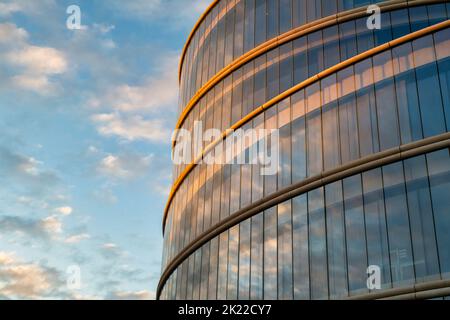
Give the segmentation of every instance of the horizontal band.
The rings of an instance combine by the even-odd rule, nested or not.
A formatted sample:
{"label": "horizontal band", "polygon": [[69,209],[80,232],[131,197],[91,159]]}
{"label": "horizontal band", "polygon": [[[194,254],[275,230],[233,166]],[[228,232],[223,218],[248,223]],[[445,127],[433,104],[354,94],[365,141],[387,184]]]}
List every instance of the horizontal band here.
{"label": "horizontal band", "polygon": [[347,298],[346,300],[374,300],[378,299],[383,300],[401,300],[430,299],[450,295],[450,280],[435,280],[416,284],[409,286],[398,288],[386,289],[382,291],[375,291],[367,294],[363,294]]}
{"label": "horizontal band", "polygon": [[[368,15],[366,7],[362,7],[338,13],[334,15],[319,19],[291,30],[281,35],[263,43],[238,58],[221,70],[202,86],[190,100],[180,115],[176,125],[174,129],[180,129],[191,111],[203,96],[216,85],[230,74],[248,62],[269,51],[285,43],[300,37],[331,26]],[[409,7],[435,3],[447,2],[442,0],[412,0],[408,1],[400,0],[392,0],[377,4],[380,8],[382,12],[386,12]],[[175,139],[172,143],[172,147],[176,144]]]}
{"label": "horizontal band", "polygon": [[407,144],[365,157],[309,178],[278,191],[236,212],[210,228],[204,232],[176,255],[165,269],[161,277],[157,292],[159,296],[166,281],[177,267],[199,248],[217,236],[241,222],[278,204],[315,189],[326,185],[366,171],[417,156],[450,147],[450,133],[445,133],[440,135]]}
{"label": "horizontal band", "polygon": [[232,133],[232,131],[240,128],[248,122],[253,119],[266,110],[302,89],[330,75],[357,63],[365,59],[404,43],[408,42],[445,28],[450,27],[450,20],[448,20],[434,25],[412,33],[369,50],[353,57],[325,70],[314,76],[298,84],[286,91],[275,97],[253,111],[233,125],[227,130],[222,133],[222,137],[210,143],[192,163],[188,165],[177,179],[173,185],[164,212],[162,228],[164,233],[167,217],[170,205],[177,191],[185,179],[205,155]]}

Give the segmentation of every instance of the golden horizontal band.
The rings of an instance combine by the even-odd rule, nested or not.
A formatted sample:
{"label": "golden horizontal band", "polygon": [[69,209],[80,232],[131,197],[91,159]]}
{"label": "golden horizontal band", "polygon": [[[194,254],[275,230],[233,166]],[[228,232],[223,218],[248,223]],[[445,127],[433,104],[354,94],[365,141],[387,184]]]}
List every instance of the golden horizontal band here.
{"label": "golden horizontal band", "polygon": [[[319,19],[291,30],[285,33],[263,43],[236,59],[217,73],[202,86],[190,100],[180,115],[175,127],[175,129],[180,129],[189,114],[198,102],[207,92],[230,74],[248,62],[269,51],[285,43],[300,37],[331,26],[368,15],[366,7],[361,7],[338,13],[334,15]],[[444,0],[412,0],[408,1],[402,0],[392,0],[377,4],[380,8],[382,12],[386,12],[409,7],[435,3],[447,2]],[[172,143],[172,147],[176,144],[175,139]]]}
{"label": "golden horizontal band", "polygon": [[325,70],[314,76],[300,83],[270,100],[250,113],[230,127],[230,128],[222,133],[222,138],[216,140],[209,144],[195,160],[192,164],[189,164],[175,182],[169,195],[168,201],[165,208],[163,220],[163,235],[165,227],[168,211],[171,203],[179,187],[187,176],[195,167],[198,162],[210,151],[234,130],[238,129],[257,116],[266,110],[302,89],[332,74],[365,59],[399,45],[413,40],[445,28],[450,27],[450,20],[445,21],[423,29],[409,34],[369,50],[353,57]]}
{"label": "golden horizontal band", "polygon": [[209,241],[218,236],[223,232],[248,219],[274,206],[318,188],[360,173],[413,157],[450,147],[450,133],[444,133],[439,135],[407,144],[387,150],[359,159],[309,178],[278,191],[258,201],[253,203],[224,219],[201,234],[178,253],[166,267],[161,277],[158,287],[158,298],[166,281],[177,267],[191,255]]}

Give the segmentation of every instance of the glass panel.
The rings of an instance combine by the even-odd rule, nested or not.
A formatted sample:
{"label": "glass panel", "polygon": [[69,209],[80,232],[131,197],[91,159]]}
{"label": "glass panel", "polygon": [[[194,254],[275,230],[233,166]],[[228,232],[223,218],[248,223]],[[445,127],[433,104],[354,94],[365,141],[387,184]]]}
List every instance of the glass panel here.
{"label": "glass panel", "polygon": [[349,67],[339,72],[337,76],[339,101],[339,115],[341,151],[342,162],[345,163],[359,158],[359,145],[358,132],[357,115],[355,89],[355,84],[353,67]]}
{"label": "glass panel", "polygon": [[306,177],[306,145],[305,108],[304,91],[302,90],[292,96],[292,132],[292,182],[294,183],[299,181]]}
{"label": "glass panel", "polygon": [[394,60],[394,67],[396,90],[400,126],[401,140],[403,144],[418,140],[423,138],[421,119],[417,91],[417,87],[415,73],[413,69],[412,48],[410,43],[392,49],[392,52]]}
{"label": "glass panel", "polygon": [[[308,60],[309,72],[308,74],[310,78],[315,75],[324,69],[323,64],[324,66],[323,60],[324,60],[322,35],[322,31],[317,31],[307,36],[308,46]],[[313,0],[314,2],[317,0]]]}
{"label": "glass panel", "polygon": [[438,65],[440,82],[445,114],[446,122],[448,131],[450,127],[450,57],[450,28],[442,31],[438,32],[434,35],[437,59],[439,60]]}
{"label": "glass panel", "polygon": [[278,256],[278,299],[285,300],[293,300],[293,287],[292,264],[292,224],[291,201],[286,202],[278,205],[278,249],[279,247]]}
{"label": "glass panel", "polygon": [[405,175],[410,220],[415,271],[417,282],[435,279],[439,279],[439,264],[436,243],[433,213],[430,196],[430,191],[425,156],[419,156],[404,161]]}
{"label": "glass panel", "polygon": [[335,74],[326,78],[321,81],[322,95],[322,99],[323,107],[322,105],[323,136],[324,170],[328,170],[337,167],[340,163],[339,130],[338,104],[337,101],[337,92],[336,75]]}
{"label": "glass panel", "polygon": [[246,52],[254,48],[255,34],[255,0],[245,0],[245,24],[244,33],[244,52]]}
{"label": "glass panel", "polygon": [[322,171],[322,133],[321,112],[320,105],[321,107],[320,90],[320,83],[318,82],[306,88],[307,114],[306,118],[307,138],[307,155],[308,159],[307,163],[308,167],[308,176],[312,176],[318,174]]}
{"label": "glass panel", "polygon": [[255,44],[256,46],[262,43],[266,40],[266,1],[256,1],[255,14]]}
{"label": "glass panel", "polygon": [[301,196],[294,198],[292,203],[293,207],[293,261],[294,299],[309,299],[309,266],[308,225],[307,202],[306,194]]}
{"label": "glass panel", "polygon": [[292,28],[292,0],[280,0],[280,34],[284,33],[288,31]]}
{"label": "glass panel", "polygon": [[378,118],[379,131],[380,147],[381,151],[400,145],[399,136],[398,122],[395,104],[396,99],[395,94],[395,86],[392,78],[393,72],[392,60],[390,51],[387,51],[378,55],[373,58],[375,85],[375,91],[377,104]]}
{"label": "glass panel", "polygon": [[239,259],[238,261],[239,253],[239,225],[236,225],[229,230],[229,244],[228,267],[228,277],[227,296],[227,300],[236,300],[238,297],[238,267]]}
{"label": "glass panel", "polygon": [[327,260],[326,235],[325,227],[326,228],[324,205],[324,192],[322,187],[308,193],[308,204],[309,226],[309,237],[310,259],[310,270],[311,292],[311,299],[328,299]]}
{"label": "glass panel", "polygon": [[292,0],[293,2],[293,27],[297,27],[306,23],[307,19],[307,0]]}
{"label": "glass panel", "polygon": [[250,298],[253,300],[263,300],[263,259],[264,253],[263,249],[264,239],[263,235],[264,229],[264,214],[259,214],[252,218],[251,235],[251,281]]}
{"label": "glass panel", "polygon": [[210,243],[208,243],[203,246],[201,250],[202,252],[201,275],[200,292],[200,299],[202,300],[206,300],[208,296],[208,292],[209,272],[209,267],[210,263],[209,259],[210,253]]}
{"label": "glass panel", "polygon": [[388,239],[384,201],[382,178],[382,173],[380,167],[362,174],[363,191],[364,191],[363,197],[365,217],[365,226],[367,241],[367,245],[368,265],[378,266],[381,271],[381,287],[384,289],[391,287],[391,278],[389,254]]}
{"label": "glass panel", "polygon": [[389,235],[396,235],[389,238],[390,255],[391,263],[392,282],[394,287],[410,284],[414,282],[414,272],[411,245],[411,236],[409,226],[409,221],[406,196],[405,183],[403,173],[403,167],[402,163],[394,163],[394,164],[383,167],[383,177],[385,193],[385,199],[387,223]]}
{"label": "glass panel", "polygon": [[423,124],[424,136],[429,137],[446,131],[445,126],[445,121],[440,90],[437,68],[435,61],[435,57],[433,47],[433,40],[432,36],[427,36],[413,41],[414,58],[416,66],[417,83],[419,100],[421,108],[421,112]]}
{"label": "glass panel", "polygon": [[348,272],[349,290],[351,295],[361,294],[367,292],[367,287],[366,282],[367,278],[366,274],[367,264],[366,241],[365,233],[364,218],[363,204],[361,184],[361,175],[357,175],[343,180],[346,233],[347,245]]}
{"label": "glass panel", "polygon": [[251,220],[245,220],[240,225],[240,238],[239,261],[239,300],[249,300],[250,294],[250,247],[251,225]]}
{"label": "glass panel", "polygon": [[228,230],[220,235],[219,242],[219,249],[218,276],[217,295],[217,299],[222,300],[226,299],[227,289],[227,281],[228,259]]}
{"label": "glass panel", "polygon": [[218,255],[219,243],[218,238],[215,238],[211,240],[210,255],[209,278],[208,293],[208,299],[211,300],[216,300],[217,298],[217,293],[218,271]]}
{"label": "glass panel", "polygon": [[267,9],[267,39],[271,39],[275,37],[279,34],[279,0],[266,0]]}
{"label": "glass panel", "polygon": [[345,228],[343,202],[342,185],[340,181],[327,185],[325,188],[326,210],[327,240],[328,264],[330,299],[337,299],[348,295],[347,280],[346,246],[345,237]]}
{"label": "glass panel", "polygon": [[356,87],[357,91],[356,95],[358,115],[358,132],[360,139],[360,155],[363,157],[379,151],[378,126],[377,111],[375,97],[375,92],[373,84],[372,64],[370,59],[369,59],[355,65]]}
{"label": "glass panel", "polygon": [[264,299],[269,300],[276,300],[278,287],[277,280],[277,211],[277,206],[269,209],[264,212]]}
{"label": "glass panel", "polygon": [[448,208],[450,208],[450,167],[449,150],[445,149],[427,155],[427,159],[431,193],[435,223],[437,240],[438,242],[439,256],[442,278],[450,278],[450,251],[449,247],[450,241],[450,216],[448,213]]}

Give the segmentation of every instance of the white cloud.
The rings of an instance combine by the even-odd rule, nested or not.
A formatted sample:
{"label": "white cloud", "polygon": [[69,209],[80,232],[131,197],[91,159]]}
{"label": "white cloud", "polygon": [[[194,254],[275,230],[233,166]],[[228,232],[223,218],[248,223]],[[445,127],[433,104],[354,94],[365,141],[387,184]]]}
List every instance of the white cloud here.
{"label": "white cloud", "polygon": [[53,269],[41,266],[35,263],[25,263],[19,260],[14,254],[6,252],[0,252],[0,297],[2,296],[15,299],[41,299],[47,296],[60,285],[59,279],[59,274]]}
{"label": "white cloud", "polygon": [[34,15],[40,15],[44,13],[48,13],[52,9],[54,9],[55,5],[55,0],[41,0],[37,1],[23,0],[2,0],[2,3],[0,3],[0,17],[7,17],[11,15],[19,12],[29,16]]}
{"label": "white cloud", "polygon": [[109,88],[104,95],[91,99],[90,105],[94,107],[101,107],[123,112],[133,112],[137,111],[154,113],[163,110],[167,112],[168,108],[172,108],[177,105],[178,87],[176,67],[178,62],[178,54],[171,53],[164,57],[158,62],[158,66],[153,75],[147,78],[139,85],[135,85],[123,84]]}
{"label": "white cloud", "polygon": [[[28,35],[27,31],[21,28],[18,28],[15,24],[9,23],[0,23],[0,44],[6,44],[11,45],[20,44],[24,42],[28,37]],[[0,8],[0,13],[1,11],[1,6]]]}
{"label": "white cloud", "polygon": [[27,237],[34,240],[39,239],[47,240],[52,239],[57,235],[62,232],[62,222],[55,216],[51,216],[41,219],[24,218],[17,216],[0,216],[0,231],[4,234],[9,233],[14,235],[23,236]]}
{"label": "white cloud", "polygon": [[59,51],[53,48],[33,46],[29,45],[18,51],[11,52],[5,56],[12,63],[24,67],[29,74],[36,75],[44,75],[59,74],[65,72],[67,68],[67,62],[63,54]]}
{"label": "white cloud", "polygon": [[14,263],[15,259],[15,255],[13,253],[3,252],[0,251],[0,266],[3,265],[9,265],[13,263]]}
{"label": "white cloud", "polygon": [[140,176],[146,172],[149,168],[153,155],[143,156],[132,154],[123,154],[121,155],[109,155],[103,158],[100,162],[97,169],[99,173],[108,177],[118,178],[123,179],[127,179],[134,178]]}
{"label": "white cloud", "polygon": [[98,32],[102,34],[106,34],[115,29],[115,25],[103,24],[94,23],[93,25],[93,29]]}
{"label": "white cloud", "polygon": [[8,16],[14,13],[18,12],[22,10],[22,8],[19,3],[0,3],[0,16]]}
{"label": "white cloud", "polygon": [[73,211],[73,208],[68,206],[63,206],[65,207],[60,207],[55,209],[54,211],[62,215],[66,216],[70,215]]}
{"label": "white cloud", "polygon": [[196,19],[200,13],[202,13],[211,2],[210,0],[200,0],[192,1],[192,3],[187,4],[185,0],[136,0],[124,2],[120,0],[110,0],[109,2],[111,7],[117,11],[124,14],[128,17],[130,16],[134,18],[146,19],[151,18],[164,19],[169,17],[178,23],[182,23],[187,19]]}
{"label": "white cloud", "polygon": [[55,216],[49,216],[49,217],[42,219],[40,223],[45,231],[47,231],[47,233],[52,235],[59,234],[62,232],[62,222]]}
{"label": "white cloud", "polygon": [[66,58],[62,51],[53,48],[36,46],[32,45],[27,42],[28,34],[24,29],[18,28],[16,25],[9,23],[0,24],[0,42],[7,45],[3,54],[0,54],[0,58],[7,64],[13,68],[13,74],[10,75],[10,82],[15,86],[19,88],[32,91],[42,95],[46,95],[54,93],[56,89],[56,85],[52,80],[53,76],[62,74],[67,71],[68,63]]}
{"label": "white cloud", "polygon": [[100,134],[106,136],[116,136],[128,141],[143,140],[160,143],[166,143],[170,138],[170,131],[162,119],[154,119],[156,118],[146,119],[139,115],[123,116],[117,113],[109,113],[107,114],[99,114],[92,117],[93,122],[97,124],[98,128],[97,129]]}
{"label": "white cloud", "polygon": [[108,250],[110,250],[118,248],[118,246],[116,244],[112,243],[106,243],[102,245],[102,248]]}
{"label": "white cloud", "polygon": [[73,244],[81,242],[83,240],[85,240],[90,238],[90,235],[86,234],[77,234],[79,235],[74,235],[67,238],[66,238],[64,242],[69,244]]}

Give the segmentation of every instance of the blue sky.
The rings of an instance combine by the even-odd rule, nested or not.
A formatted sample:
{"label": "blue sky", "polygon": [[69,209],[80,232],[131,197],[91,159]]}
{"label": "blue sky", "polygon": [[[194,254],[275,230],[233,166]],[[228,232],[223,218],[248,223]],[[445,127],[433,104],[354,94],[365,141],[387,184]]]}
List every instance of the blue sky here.
{"label": "blue sky", "polygon": [[[159,277],[162,246],[161,219],[171,182],[170,135],[176,119],[178,57],[191,28],[210,1],[186,0],[70,0],[0,0],[0,299],[94,298],[99,299],[153,299]],[[77,4],[81,10],[82,30],[69,30],[66,26],[66,7]],[[66,286],[69,266],[78,266],[81,271],[81,289],[74,289]]]}

